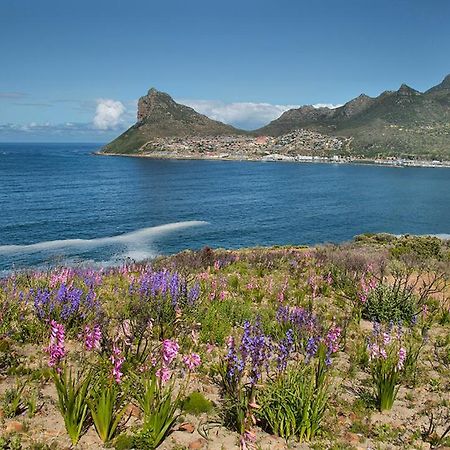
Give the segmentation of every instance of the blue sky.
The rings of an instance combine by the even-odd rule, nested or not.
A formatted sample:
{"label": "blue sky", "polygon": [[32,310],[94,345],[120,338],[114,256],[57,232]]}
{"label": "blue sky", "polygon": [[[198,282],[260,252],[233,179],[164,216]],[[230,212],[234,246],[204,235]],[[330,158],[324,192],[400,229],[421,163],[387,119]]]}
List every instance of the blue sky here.
{"label": "blue sky", "polygon": [[450,2],[446,0],[346,0],[210,1],[64,0],[0,0],[0,141],[108,141],[134,122],[137,99],[153,86],[217,119],[248,128],[258,126],[274,118],[287,108],[304,104],[342,104],[363,92],[374,97],[386,89],[395,90],[404,82],[420,90],[425,90],[441,81],[450,71]]}

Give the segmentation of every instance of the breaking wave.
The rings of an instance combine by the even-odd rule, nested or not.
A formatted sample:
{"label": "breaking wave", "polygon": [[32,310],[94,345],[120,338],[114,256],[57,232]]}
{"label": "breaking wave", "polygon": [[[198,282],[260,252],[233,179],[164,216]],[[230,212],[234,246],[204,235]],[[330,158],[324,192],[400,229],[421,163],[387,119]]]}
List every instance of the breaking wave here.
{"label": "breaking wave", "polygon": [[16,255],[45,253],[45,254],[58,252],[67,256],[72,255],[78,255],[88,252],[95,251],[100,248],[110,247],[116,250],[111,253],[115,254],[115,260],[128,258],[138,261],[154,257],[156,253],[151,245],[154,240],[159,237],[172,232],[198,226],[207,225],[209,222],[201,221],[185,221],[144,228],[120,235],[88,239],[69,239],[46,241],[31,244],[21,245],[0,245],[0,255],[12,257]]}

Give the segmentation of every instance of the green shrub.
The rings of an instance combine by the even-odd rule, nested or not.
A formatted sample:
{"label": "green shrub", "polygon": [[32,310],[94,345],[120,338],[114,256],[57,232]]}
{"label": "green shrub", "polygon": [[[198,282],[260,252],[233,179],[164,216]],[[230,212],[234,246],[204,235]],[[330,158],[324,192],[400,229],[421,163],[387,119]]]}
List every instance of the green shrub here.
{"label": "green shrub", "polygon": [[406,295],[401,291],[395,289],[388,285],[380,284],[370,293],[365,304],[363,305],[362,316],[363,318],[371,321],[388,323],[391,322],[397,323],[401,322],[410,323],[414,320],[417,310],[416,298],[412,295]]}
{"label": "green shrub", "polygon": [[394,257],[399,258],[404,255],[412,254],[423,260],[432,259],[443,260],[444,254],[442,247],[442,242],[438,237],[424,236],[413,236],[407,235],[398,239],[390,251]]}
{"label": "green shrub", "polygon": [[193,415],[197,415],[210,412],[213,407],[213,405],[211,401],[205,398],[203,394],[199,392],[193,392],[183,401],[182,406],[182,410]]}

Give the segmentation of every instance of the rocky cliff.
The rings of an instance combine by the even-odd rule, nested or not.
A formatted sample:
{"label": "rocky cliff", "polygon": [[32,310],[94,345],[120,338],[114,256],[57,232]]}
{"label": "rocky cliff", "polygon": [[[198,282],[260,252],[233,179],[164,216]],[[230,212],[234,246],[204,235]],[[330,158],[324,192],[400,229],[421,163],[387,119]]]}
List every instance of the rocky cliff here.
{"label": "rocky cliff", "polygon": [[148,142],[155,138],[166,137],[211,136],[245,134],[245,132],[236,128],[208,118],[204,115],[200,114],[190,107],[176,103],[169,95],[152,88],[147,95],[140,98],[138,102],[137,123],[113,141],[104,147],[103,151],[107,153],[136,153]]}

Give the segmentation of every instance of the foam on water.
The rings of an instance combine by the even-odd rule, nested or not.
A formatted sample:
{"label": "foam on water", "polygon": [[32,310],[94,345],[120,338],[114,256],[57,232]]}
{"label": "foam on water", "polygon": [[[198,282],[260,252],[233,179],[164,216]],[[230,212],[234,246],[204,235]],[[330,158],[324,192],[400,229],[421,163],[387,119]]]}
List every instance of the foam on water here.
{"label": "foam on water", "polygon": [[151,243],[158,237],[167,234],[171,232],[208,224],[208,222],[200,221],[185,221],[150,227],[140,229],[119,235],[90,239],[70,239],[47,241],[23,245],[0,245],[0,255],[12,255],[31,254],[43,252],[51,252],[56,251],[66,253],[75,253],[79,254],[87,251],[91,251],[101,247],[112,246],[120,246],[124,250],[115,254],[116,261],[118,259],[130,258],[137,261],[147,259],[155,256],[157,254],[151,248]]}

